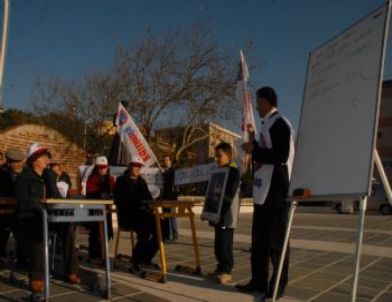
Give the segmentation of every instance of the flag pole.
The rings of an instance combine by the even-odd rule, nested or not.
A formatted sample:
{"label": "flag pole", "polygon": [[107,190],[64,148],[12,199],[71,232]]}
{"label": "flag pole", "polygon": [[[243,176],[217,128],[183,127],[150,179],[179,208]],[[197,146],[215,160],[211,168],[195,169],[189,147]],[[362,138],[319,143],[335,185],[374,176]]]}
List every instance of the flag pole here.
{"label": "flag pole", "polygon": [[[242,50],[240,50],[240,60],[242,76],[244,84],[243,88],[243,106],[244,104],[244,103],[247,99],[247,80],[245,79],[246,75],[245,76],[244,60],[244,56]],[[244,152],[242,160],[243,164],[242,165],[242,173],[244,176],[249,167],[248,166],[248,162],[249,156],[248,154]],[[247,135],[245,134],[247,130],[247,125],[245,125],[244,134],[243,132],[244,138],[244,142],[247,143],[247,141],[245,141],[246,136],[249,143],[249,134]],[[246,119],[245,122],[246,124]]]}

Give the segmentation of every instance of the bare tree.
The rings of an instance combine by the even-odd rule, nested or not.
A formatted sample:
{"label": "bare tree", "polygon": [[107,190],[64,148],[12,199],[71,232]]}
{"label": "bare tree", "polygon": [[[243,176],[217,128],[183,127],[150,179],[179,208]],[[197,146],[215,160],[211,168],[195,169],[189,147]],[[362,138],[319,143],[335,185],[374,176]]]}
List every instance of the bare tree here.
{"label": "bare tree", "polygon": [[118,45],[112,67],[105,72],[87,74],[81,81],[63,81],[57,80],[47,81],[47,85],[37,85],[33,99],[36,111],[60,110],[72,114],[75,119],[86,122],[93,128],[106,119],[115,109],[119,101],[126,100],[130,103],[128,109],[131,115],[143,129],[148,142],[152,142],[154,130],[163,126],[172,126],[185,125],[181,140],[174,150],[174,154],[178,159],[192,145],[205,138],[206,134],[200,125],[206,120],[217,122],[239,120],[241,104],[237,103],[234,97],[234,84],[237,66],[237,58],[218,45],[210,29],[199,24],[186,29],[179,29],[161,34],[154,33],[150,28],[138,39],[129,46]]}

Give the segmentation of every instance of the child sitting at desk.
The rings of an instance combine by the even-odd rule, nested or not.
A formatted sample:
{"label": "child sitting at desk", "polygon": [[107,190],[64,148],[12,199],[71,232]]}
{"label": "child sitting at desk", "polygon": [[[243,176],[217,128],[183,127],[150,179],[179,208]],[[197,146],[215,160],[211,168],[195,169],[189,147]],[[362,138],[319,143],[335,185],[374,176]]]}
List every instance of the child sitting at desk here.
{"label": "child sitting at desk", "polygon": [[232,162],[232,148],[230,144],[222,142],[215,147],[215,158],[219,167],[227,167],[230,169],[227,183],[224,195],[220,221],[215,226],[215,239],[214,246],[216,259],[218,263],[215,271],[208,275],[220,284],[225,284],[232,281],[231,272],[234,265],[233,250],[233,241],[234,229],[237,225],[238,221],[240,201],[239,196],[240,174],[234,162]]}
{"label": "child sitting at desk", "polygon": [[133,158],[128,169],[124,173],[123,175],[117,178],[114,194],[114,202],[116,203],[119,226],[122,230],[127,231],[131,230],[137,233],[137,243],[132,254],[132,265],[131,272],[138,271],[144,267],[158,268],[156,264],[152,264],[152,260],[157,252],[159,248],[157,241],[156,230],[155,217],[152,211],[146,202],[154,200],[149,190],[146,182],[141,176],[141,169],[143,165],[143,161],[139,158]]}

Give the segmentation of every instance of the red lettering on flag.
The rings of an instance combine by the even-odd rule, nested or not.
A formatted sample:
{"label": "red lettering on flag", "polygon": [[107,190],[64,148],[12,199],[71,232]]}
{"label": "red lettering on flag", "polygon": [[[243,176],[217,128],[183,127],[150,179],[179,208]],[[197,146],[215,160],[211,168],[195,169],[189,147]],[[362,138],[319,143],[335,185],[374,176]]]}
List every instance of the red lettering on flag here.
{"label": "red lettering on flag", "polygon": [[150,155],[145,148],[145,147],[139,138],[135,133],[134,133],[129,136],[130,141],[133,143],[137,150],[138,154],[145,162],[149,160],[151,156]]}

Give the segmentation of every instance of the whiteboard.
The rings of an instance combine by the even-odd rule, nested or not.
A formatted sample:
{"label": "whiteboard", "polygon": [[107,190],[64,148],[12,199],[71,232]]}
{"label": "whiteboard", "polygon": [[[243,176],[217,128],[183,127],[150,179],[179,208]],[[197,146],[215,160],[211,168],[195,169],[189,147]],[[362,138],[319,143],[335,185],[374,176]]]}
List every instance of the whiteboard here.
{"label": "whiteboard", "polygon": [[359,197],[368,193],[373,167],[373,154],[377,124],[385,47],[386,25],[389,14],[389,5],[385,5],[364,18],[342,33],[310,53],[297,142],[297,147],[289,193],[292,197],[293,189],[304,188],[311,190],[313,200],[327,198],[336,199],[349,196]]}

